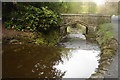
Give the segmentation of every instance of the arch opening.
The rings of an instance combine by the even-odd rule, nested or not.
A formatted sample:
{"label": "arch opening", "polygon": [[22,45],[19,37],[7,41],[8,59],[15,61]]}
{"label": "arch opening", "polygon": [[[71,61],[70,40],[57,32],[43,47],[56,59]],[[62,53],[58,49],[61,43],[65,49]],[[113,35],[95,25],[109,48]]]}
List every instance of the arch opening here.
{"label": "arch opening", "polygon": [[80,33],[84,35],[88,34],[88,26],[84,23],[77,21],[75,22],[68,25],[67,25],[66,29],[67,27],[67,33]]}

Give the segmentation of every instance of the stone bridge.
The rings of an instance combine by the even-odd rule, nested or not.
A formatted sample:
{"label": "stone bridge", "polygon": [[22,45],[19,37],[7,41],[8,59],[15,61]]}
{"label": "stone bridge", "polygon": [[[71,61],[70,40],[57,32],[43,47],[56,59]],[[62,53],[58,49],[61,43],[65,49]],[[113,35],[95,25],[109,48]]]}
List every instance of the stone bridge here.
{"label": "stone bridge", "polygon": [[91,14],[61,14],[63,19],[63,27],[66,28],[67,26],[71,26],[73,24],[78,23],[82,25],[86,26],[86,28],[90,29],[90,27],[94,28],[95,29],[98,25],[102,23],[106,23],[111,22],[111,15],[105,15]]}

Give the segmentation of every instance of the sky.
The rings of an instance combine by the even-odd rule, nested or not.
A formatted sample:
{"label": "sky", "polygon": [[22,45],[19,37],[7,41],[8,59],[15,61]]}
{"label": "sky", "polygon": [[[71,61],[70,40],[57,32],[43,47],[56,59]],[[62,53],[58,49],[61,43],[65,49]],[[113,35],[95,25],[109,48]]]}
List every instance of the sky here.
{"label": "sky", "polygon": [[104,4],[105,0],[90,0],[96,3],[98,5]]}
{"label": "sky", "polygon": [[92,1],[96,3],[98,5],[104,4],[105,0],[61,0],[61,1],[74,2],[88,2]]}
{"label": "sky", "polygon": [[98,5],[104,4],[105,0],[77,0],[79,1],[83,1],[87,2],[92,1],[96,3]]}

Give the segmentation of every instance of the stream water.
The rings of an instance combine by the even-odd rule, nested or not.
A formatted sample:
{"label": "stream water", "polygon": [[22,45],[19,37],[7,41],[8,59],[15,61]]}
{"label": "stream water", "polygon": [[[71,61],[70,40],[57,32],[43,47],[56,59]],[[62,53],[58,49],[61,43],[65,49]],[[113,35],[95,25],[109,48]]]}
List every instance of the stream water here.
{"label": "stream water", "polygon": [[69,39],[67,42],[59,43],[65,46],[63,47],[56,47],[58,46],[53,47],[41,46],[31,44],[27,45],[9,44],[3,45],[3,74],[2,72],[3,78],[89,78],[91,74],[93,74],[98,66],[99,63],[98,62],[99,57],[98,56],[100,52],[100,50],[97,44],[87,41],[86,40],[85,36],[80,33],[72,33],[68,35],[68,39]]}

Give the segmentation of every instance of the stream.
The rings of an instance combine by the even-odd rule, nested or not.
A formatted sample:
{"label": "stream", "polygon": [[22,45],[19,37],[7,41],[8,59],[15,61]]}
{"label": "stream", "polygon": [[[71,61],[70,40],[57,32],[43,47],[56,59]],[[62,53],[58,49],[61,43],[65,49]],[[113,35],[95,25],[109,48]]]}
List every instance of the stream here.
{"label": "stream", "polygon": [[96,68],[98,67],[99,63],[98,64],[100,50],[98,45],[97,44],[93,42],[87,41],[86,40],[85,36],[80,33],[71,33],[67,36],[69,40],[65,42],[61,42],[60,44],[65,46],[64,47],[56,46],[52,47],[35,45],[31,44],[24,45],[22,44],[7,44],[3,45],[3,66],[3,74],[2,72],[3,78],[88,78],[92,75],[91,74],[95,73]]}

